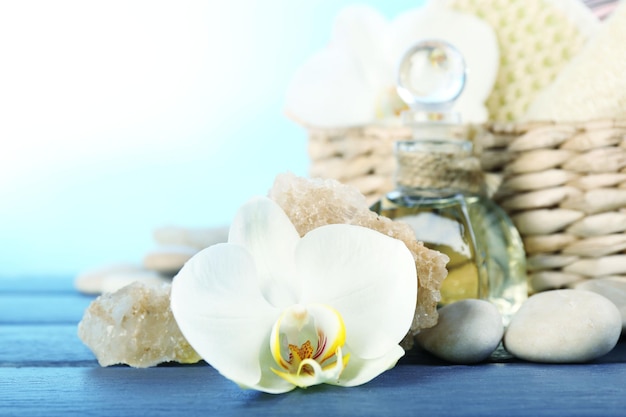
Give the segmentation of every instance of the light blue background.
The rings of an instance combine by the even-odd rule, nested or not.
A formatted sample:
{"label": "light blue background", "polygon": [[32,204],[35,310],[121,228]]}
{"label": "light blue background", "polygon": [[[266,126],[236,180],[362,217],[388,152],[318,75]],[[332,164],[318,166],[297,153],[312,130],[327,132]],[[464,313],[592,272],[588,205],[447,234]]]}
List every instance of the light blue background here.
{"label": "light blue background", "polygon": [[[304,2],[291,0],[177,1],[94,1],[2,1],[0,7],[0,276],[66,275],[113,262],[140,262],[145,252],[154,247],[152,229],[166,225],[209,227],[228,224],[238,206],[254,195],[266,194],[277,173],[288,171],[307,176],[308,164],[306,132],[283,114],[283,99],[287,84],[297,67],[328,41],[334,16],[350,1],[326,0]],[[361,3],[374,6],[389,18],[423,3],[419,1],[368,0]]]}

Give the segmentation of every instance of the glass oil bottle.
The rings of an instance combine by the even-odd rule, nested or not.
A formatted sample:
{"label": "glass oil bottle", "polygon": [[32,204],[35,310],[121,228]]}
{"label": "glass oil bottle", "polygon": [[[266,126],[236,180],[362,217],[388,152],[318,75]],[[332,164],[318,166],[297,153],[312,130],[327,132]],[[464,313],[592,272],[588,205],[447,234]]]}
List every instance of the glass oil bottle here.
{"label": "glass oil bottle", "polygon": [[484,174],[478,160],[473,154],[471,141],[457,137],[463,131],[459,116],[447,110],[462,90],[465,82],[465,67],[462,55],[452,46],[442,41],[423,41],[408,51],[400,65],[397,91],[412,109],[403,114],[404,122],[413,127],[413,140],[397,142],[395,151],[397,161],[396,188],[372,206],[372,210],[384,216],[410,224],[416,232],[416,237],[428,247],[447,254],[451,259],[447,267],[449,273],[441,288],[441,305],[468,298],[478,298],[488,300],[498,308],[506,325],[527,296],[526,261],[521,237],[507,214],[488,197]]}

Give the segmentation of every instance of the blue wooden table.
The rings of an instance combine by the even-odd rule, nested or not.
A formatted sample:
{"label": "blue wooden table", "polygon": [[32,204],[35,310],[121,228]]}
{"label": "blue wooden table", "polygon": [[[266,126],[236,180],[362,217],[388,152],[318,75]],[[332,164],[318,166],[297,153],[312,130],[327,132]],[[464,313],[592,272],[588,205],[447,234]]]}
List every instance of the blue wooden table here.
{"label": "blue wooden table", "polygon": [[311,388],[277,396],[239,389],[205,363],[193,365],[168,365],[145,369],[135,369],[123,366],[101,368],[76,335],[77,324],[92,299],[74,291],[71,278],[0,278],[0,416],[61,416],[70,415],[93,416],[306,416],[516,416],[626,416],[626,341],[622,340],[610,354],[591,363],[582,365],[544,365],[513,360],[469,366],[449,365],[418,351],[406,357],[398,366],[366,385],[350,389],[324,386]]}

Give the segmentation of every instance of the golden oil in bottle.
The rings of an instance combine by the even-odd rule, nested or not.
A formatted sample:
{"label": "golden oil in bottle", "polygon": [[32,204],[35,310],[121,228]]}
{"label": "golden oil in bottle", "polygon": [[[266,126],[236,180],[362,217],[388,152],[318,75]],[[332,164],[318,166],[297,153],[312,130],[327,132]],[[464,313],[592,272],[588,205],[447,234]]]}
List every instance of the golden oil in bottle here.
{"label": "golden oil in bottle", "polygon": [[493,303],[500,311],[506,324],[527,296],[525,255],[521,238],[507,215],[489,199],[479,196],[467,196],[460,193],[436,196],[437,192],[422,190],[421,194],[395,191],[388,194],[372,206],[372,210],[386,217],[405,222],[412,226],[418,239],[431,249],[439,251],[449,256],[450,260],[447,266],[448,274],[441,288],[441,305],[469,298],[485,299]]}
{"label": "golden oil in bottle", "polygon": [[411,109],[402,114],[404,124],[413,129],[413,140],[396,142],[396,188],[372,206],[372,210],[387,217],[410,224],[419,240],[428,247],[446,253],[451,258],[447,268],[449,273],[441,288],[442,305],[468,298],[478,298],[490,301],[499,309],[506,324],[527,296],[525,252],[521,238],[507,214],[488,197],[484,176],[480,163],[473,153],[472,143],[465,137],[459,114],[449,111],[465,86],[466,72],[463,57],[455,47],[445,42],[436,40],[423,40],[408,50],[399,65],[397,92]]}

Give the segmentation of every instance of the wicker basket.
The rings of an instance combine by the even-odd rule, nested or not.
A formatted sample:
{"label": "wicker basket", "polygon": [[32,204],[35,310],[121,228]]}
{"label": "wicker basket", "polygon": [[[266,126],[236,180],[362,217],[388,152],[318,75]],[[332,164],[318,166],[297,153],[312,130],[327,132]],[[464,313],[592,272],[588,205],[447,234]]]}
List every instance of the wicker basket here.
{"label": "wicker basket", "polygon": [[311,177],[333,178],[356,187],[372,203],[394,187],[393,177],[396,167],[395,157],[393,153],[395,141],[409,139],[411,135],[411,130],[405,127],[366,126],[341,129],[309,129],[309,155],[311,160],[310,171]]}
{"label": "wicker basket", "polygon": [[[626,120],[598,120],[582,123],[563,124],[545,123],[493,125],[470,130],[485,172],[501,176],[502,184],[494,198],[511,216],[523,237],[528,258],[529,283],[533,292],[563,287],[588,278],[616,276],[626,277]],[[311,161],[310,176],[332,178],[355,186],[372,202],[393,188],[394,169],[393,142],[411,137],[411,132],[407,127],[367,126],[342,129],[309,129],[309,150]]]}

